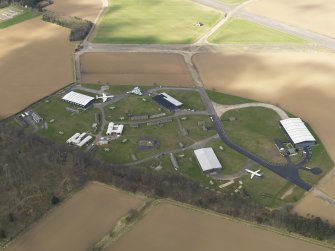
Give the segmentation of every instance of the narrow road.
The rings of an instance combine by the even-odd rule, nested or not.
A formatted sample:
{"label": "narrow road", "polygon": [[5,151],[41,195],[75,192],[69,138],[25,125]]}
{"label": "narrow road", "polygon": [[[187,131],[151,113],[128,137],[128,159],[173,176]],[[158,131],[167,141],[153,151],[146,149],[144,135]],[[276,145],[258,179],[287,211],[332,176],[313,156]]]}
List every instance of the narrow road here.
{"label": "narrow road", "polygon": [[285,119],[289,118],[286,112],[280,108],[274,105],[265,103],[259,103],[257,102],[253,103],[249,103],[233,105],[226,106],[224,105],[218,104],[214,102],[212,102],[214,109],[219,117],[220,117],[225,113],[231,110],[247,108],[252,107],[262,107],[273,110],[274,111],[278,114],[281,119]]}

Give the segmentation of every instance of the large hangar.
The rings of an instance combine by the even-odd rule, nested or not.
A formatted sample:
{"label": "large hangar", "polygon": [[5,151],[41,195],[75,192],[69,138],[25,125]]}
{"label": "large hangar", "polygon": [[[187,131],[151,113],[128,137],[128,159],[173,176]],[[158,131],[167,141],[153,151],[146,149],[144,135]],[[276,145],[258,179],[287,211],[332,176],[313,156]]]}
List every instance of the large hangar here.
{"label": "large hangar", "polygon": [[204,173],[208,173],[213,171],[217,171],[223,168],[219,161],[215,153],[212,148],[200,148],[202,149],[195,150],[194,153],[202,170]]}
{"label": "large hangar", "polygon": [[84,108],[88,107],[88,106],[96,99],[92,97],[87,95],[82,94],[77,92],[72,91],[63,96],[62,100],[63,100],[69,103],[77,105]]}
{"label": "large hangar", "polygon": [[308,129],[303,121],[299,118],[289,118],[280,121],[280,125],[281,127],[288,136],[293,144],[295,148],[302,148],[311,146],[315,144],[316,140]]}
{"label": "large hangar", "polygon": [[157,102],[158,104],[171,111],[178,110],[183,104],[183,103],[177,100],[168,94],[164,92],[165,93],[161,93],[153,97],[153,100]]}

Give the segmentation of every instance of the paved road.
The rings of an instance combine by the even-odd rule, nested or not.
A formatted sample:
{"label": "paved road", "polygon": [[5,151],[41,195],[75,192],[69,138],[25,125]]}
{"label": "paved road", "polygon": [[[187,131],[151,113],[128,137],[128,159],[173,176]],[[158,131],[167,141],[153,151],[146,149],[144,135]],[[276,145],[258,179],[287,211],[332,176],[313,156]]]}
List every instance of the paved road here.
{"label": "paved road", "polygon": [[[335,39],[313,32],[300,28],[296,27],[271,19],[267,17],[260,16],[249,12],[239,10],[235,13],[235,16],[243,18],[260,24],[265,25],[284,32],[294,35],[313,42],[318,43],[330,49],[335,50]],[[227,12],[231,11],[234,7],[234,6],[222,3],[215,0],[193,0],[193,1],[212,8],[220,11]]]}
{"label": "paved road", "polygon": [[306,190],[310,190],[312,186],[307,183],[300,178],[298,171],[298,167],[290,162],[286,165],[281,165],[270,163],[255,154],[233,142],[225,132],[222,123],[220,119],[217,115],[215,111],[211,101],[208,96],[205,90],[202,87],[200,90],[201,96],[206,107],[208,111],[211,115],[213,119],[214,126],[221,140],[227,145],[234,150],[238,152],[257,163],[284,178],[290,181],[300,187]]}

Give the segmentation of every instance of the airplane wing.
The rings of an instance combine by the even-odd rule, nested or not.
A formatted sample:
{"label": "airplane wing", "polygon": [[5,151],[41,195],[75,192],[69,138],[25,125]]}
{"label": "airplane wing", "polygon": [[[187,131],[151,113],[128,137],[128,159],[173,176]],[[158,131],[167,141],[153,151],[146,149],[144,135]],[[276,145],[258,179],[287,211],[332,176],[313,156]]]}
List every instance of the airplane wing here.
{"label": "airplane wing", "polygon": [[108,101],[107,100],[107,97],[103,97],[102,100],[104,102]]}
{"label": "airplane wing", "polygon": [[255,175],[256,174],[252,173],[250,179],[253,179]]}

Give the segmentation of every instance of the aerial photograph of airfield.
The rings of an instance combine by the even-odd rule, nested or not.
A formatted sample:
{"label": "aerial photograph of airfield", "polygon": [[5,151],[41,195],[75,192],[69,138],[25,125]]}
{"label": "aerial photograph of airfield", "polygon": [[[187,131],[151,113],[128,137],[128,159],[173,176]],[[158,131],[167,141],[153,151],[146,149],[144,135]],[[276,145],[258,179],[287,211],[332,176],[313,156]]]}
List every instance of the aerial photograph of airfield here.
{"label": "aerial photograph of airfield", "polygon": [[196,250],[260,250],[321,251],[335,249],[335,33],[335,2],[330,0],[24,0],[0,0],[0,251],[49,251]]}

